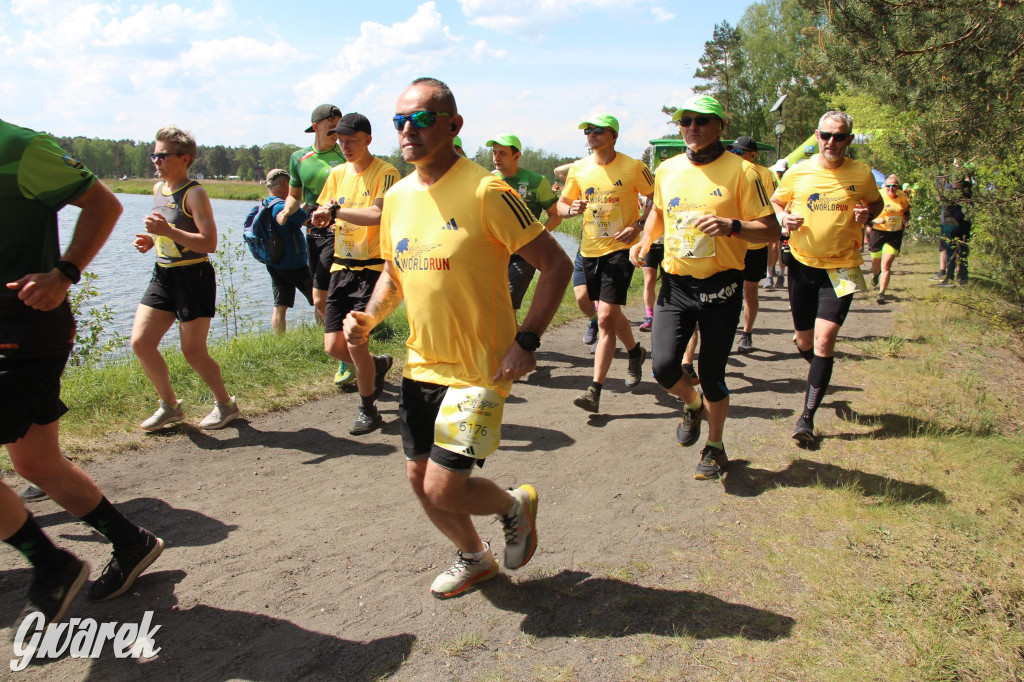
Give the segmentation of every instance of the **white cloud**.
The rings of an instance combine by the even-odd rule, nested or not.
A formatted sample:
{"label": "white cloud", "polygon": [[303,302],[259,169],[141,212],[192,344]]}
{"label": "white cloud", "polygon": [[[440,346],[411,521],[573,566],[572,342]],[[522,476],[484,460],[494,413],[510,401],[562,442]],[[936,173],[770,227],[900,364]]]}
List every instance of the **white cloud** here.
{"label": "white cloud", "polygon": [[143,6],[124,19],[114,18],[104,29],[97,43],[111,46],[134,45],[143,45],[154,42],[168,43],[181,41],[199,31],[208,32],[226,26],[233,13],[226,0],[214,0],[210,9],[199,11],[182,7],[175,3],[164,5],[151,4]]}
{"label": "white cloud", "polygon": [[487,41],[483,40],[478,40],[473,47],[473,57],[479,60],[494,58],[497,59],[501,59],[507,54],[507,50],[499,49],[491,49],[488,45]]}
{"label": "white cloud", "polygon": [[496,3],[491,0],[459,0],[464,15],[473,24],[504,33],[517,34],[542,33],[546,27],[563,23],[579,16],[581,12],[591,12],[598,11],[611,14],[614,18],[633,14],[637,5],[645,4],[650,0],[523,0],[513,5],[505,3]]}
{"label": "white cloud", "polygon": [[656,22],[666,22],[675,18],[674,14],[659,6],[651,6],[651,13]]}
{"label": "white cloud", "polygon": [[408,20],[387,26],[371,21],[361,23],[359,36],[346,42],[332,58],[326,57],[323,68],[303,80],[295,89],[303,108],[310,108],[319,103],[338,99],[347,94],[350,84],[363,82],[369,73],[373,79],[404,77],[411,73],[420,75],[430,70],[454,52],[461,39],[452,35],[448,27],[442,24],[442,18],[433,1],[420,5]]}

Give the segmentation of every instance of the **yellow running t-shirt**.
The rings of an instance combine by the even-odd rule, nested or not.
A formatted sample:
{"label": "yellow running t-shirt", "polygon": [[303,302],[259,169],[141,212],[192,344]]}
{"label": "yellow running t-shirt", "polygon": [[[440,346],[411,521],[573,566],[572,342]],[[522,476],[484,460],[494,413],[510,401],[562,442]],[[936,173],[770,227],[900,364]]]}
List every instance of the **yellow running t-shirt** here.
{"label": "yellow running t-shirt", "polygon": [[515,190],[483,168],[463,157],[429,188],[421,185],[415,173],[396,183],[389,192],[383,210],[380,241],[382,258],[391,262],[403,289],[410,329],[404,375],[411,379],[446,386],[478,386],[492,389],[507,397],[512,381],[491,381],[500,361],[513,342],[517,327],[510,299],[507,271],[510,256],[545,231]]}
{"label": "yellow running t-shirt", "polygon": [[[398,172],[391,164],[375,157],[368,167],[361,173],[357,173],[350,162],[332,168],[317,201],[322,207],[336,201],[342,208],[369,208],[401,178]],[[340,219],[335,220],[334,256],[338,259],[358,261],[380,258],[379,225],[366,226],[349,223]],[[381,264],[369,266],[342,265],[336,262],[331,266],[331,272],[347,269],[358,270],[367,269],[379,271],[384,268]]]}
{"label": "yellow running t-shirt", "polygon": [[641,162],[618,152],[615,159],[605,166],[599,165],[592,155],[576,161],[569,169],[561,197],[570,203],[578,198],[589,201],[584,213],[580,251],[584,257],[593,258],[629,248],[631,245],[616,240],[612,237],[624,228],[636,223],[640,216],[637,196],[650,194],[653,190],[654,178],[649,169]]}
{"label": "yellow running t-shirt", "polygon": [[743,270],[747,241],[737,236],[711,237],[692,227],[691,223],[702,215],[716,215],[729,219],[754,220],[773,214],[766,191],[755,165],[727,152],[708,165],[694,166],[685,155],[679,155],[662,163],[655,174],[654,209],[661,211],[664,225],[664,246],[663,269],[670,274],[704,279],[724,270]]}
{"label": "yellow running t-shirt", "polygon": [[791,168],[783,177],[773,197],[777,202],[788,206],[788,212],[802,216],[804,224],[790,235],[789,244],[793,256],[802,263],[812,267],[829,269],[854,267],[861,265],[862,225],[854,220],[854,207],[860,203],[870,204],[879,198],[879,192],[870,168],[867,164],[847,158],[839,169],[831,170],[819,166],[819,154],[815,154],[810,159]]}
{"label": "yellow running t-shirt", "polygon": [[[753,164],[758,171],[762,180],[762,184],[766,191],[769,197],[773,194],[778,184],[776,174],[770,169],[758,164]],[[757,243],[747,242],[747,250],[753,250],[767,248],[768,243]]]}
{"label": "yellow running t-shirt", "polygon": [[871,225],[872,229],[883,231],[903,231],[904,217],[909,210],[909,200],[904,192],[898,191],[896,197],[890,197],[887,191],[881,193],[884,203],[883,209]]}

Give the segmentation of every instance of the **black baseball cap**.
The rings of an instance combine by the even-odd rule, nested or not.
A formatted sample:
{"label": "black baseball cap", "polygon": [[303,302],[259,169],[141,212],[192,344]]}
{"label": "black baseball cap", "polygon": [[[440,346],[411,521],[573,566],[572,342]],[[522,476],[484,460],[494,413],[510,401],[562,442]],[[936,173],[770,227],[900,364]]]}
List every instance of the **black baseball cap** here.
{"label": "black baseball cap", "polygon": [[751,136],[742,136],[738,138],[730,145],[732,149],[744,151],[758,152],[757,142]]}
{"label": "black baseball cap", "polygon": [[[339,108],[331,104],[321,104],[314,109],[311,116],[311,123],[316,123],[322,120],[336,116],[341,116],[342,114]],[[305,132],[310,133],[314,132],[312,125],[306,129]]]}
{"label": "black baseball cap", "polygon": [[351,135],[357,132],[364,132],[371,135],[371,125],[368,119],[361,114],[354,112],[345,115],[341,118],[336,126],[330,132],[346,135]]}

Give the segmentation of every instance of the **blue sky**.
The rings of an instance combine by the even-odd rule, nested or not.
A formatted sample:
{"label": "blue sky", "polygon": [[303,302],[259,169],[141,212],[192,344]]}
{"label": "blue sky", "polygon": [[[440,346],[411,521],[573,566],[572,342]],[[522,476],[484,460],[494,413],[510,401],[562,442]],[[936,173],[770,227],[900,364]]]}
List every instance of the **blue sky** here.
{"label": "blue sky", "polygon": [[693,71],[716,22],[737,23],[750,0],[729,0],[702,4],[652,0],[526,0],[514,4],[486,0],[316,3],[214,0],[143,4],[57,0],[0,0],[0,118],[59,135],[151,140],[157,128],[170,122],[194,131],[200,144],[262,144],[274,141],[305,145],[312,137],[303,133],[313,107],[324,101],[368,116],[375,130],[373,149],[388,153],[396,144],[390,120],[397,97],[410,79],[427,74],[450,84],[466,122],[461,136],[470,154],[498,131],[517,133],[524,145],[566,155],[582,155],[585,141],[576,124],[592,113],[606,110],[621,120],[619,151],[638,157],[650,139],[671,131],[660,109],[663,104],[679,105],[691,92]]}

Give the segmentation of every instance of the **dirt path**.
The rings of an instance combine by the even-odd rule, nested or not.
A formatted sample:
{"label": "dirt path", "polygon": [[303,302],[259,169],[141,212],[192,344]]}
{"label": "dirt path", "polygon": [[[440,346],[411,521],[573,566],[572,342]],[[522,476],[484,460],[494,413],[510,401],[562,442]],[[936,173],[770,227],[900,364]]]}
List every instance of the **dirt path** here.
{"label": "dirt path", "polygon": [[[33,679],[175,679],[190,680],[375,679],[389,676],[402,680],[554,679],[617,680],[630,677],[629,656],[683,632],[697,640],[697,650],[678,663],[690,678],[718,676],[699,665],[699,649],[722,637],[785,640],[796,623],[781,604],[737,603],[729,588],[708,578],[714,561],[705,539],[709,527],[729,521],[718,511],[731,494],[743,497],[741,511],[756,511],[757,491],[692,480],[699,448],[679,449],[673,437],[680,407],[647,376],[635,393],[624,393],[625,355],[618,352],[602,400],[603,415],[589,417],[570,402],[588,384],[592,365],[577,322],[552,330],[544,339],[536,375],[516,388],[506,408],[502,447],[483,471],[504,487],[529,481],[540,491],[539,550],[529,566],[460,598],[438,602],[427,591],[433,578],[452,561],[452,548],[425,519],[405,480],[398,430],[395,379],[381,404],[386,422],[384,430],[356,440],[346,434],[357,404],[354,394],[343,394],[207,435],[189,426],[152,436],[157,446],[87,467],[113,502],[167,541],[167,551],[127,596],[95,606],[79,596],[69,615],[138,623],[147,609],[155,610],[157,658],[143,662],[115,659],[108,648],[100,661],[68,659],[42,666]],[[802,397],[807,365],[793,351],[785,293],[764,292],[751,356],[733,356],[728,367],[733,406],[725,440],[729,457],[757,464],[760,455],[784,449],[801,456],[789,436]],[[95,578],[107,559],[108,545],[47,500],[32,507],[52,536],[91,562]],[[7,653],[30,574],[23,561],[7,548],[0,576],[0,623]],[[843,330],[845,338],[886,335],[892,309],[861,297]],[[858,389],[844,386],[843,364],[857,358],[848,354],[838,361],[827,405]],[[477,526],[500,554],[503,540],[499,522],[481,518]],[[827,408],[819,417],[819,430],[837,431],[836,419]],[[632,320],[643,319],[636,307],[627,310]],[[729,673],[742,676],[742,661]],[[647,348],[650,336],[636,332]],[[3,664],[0,678],[13,675]]]}

